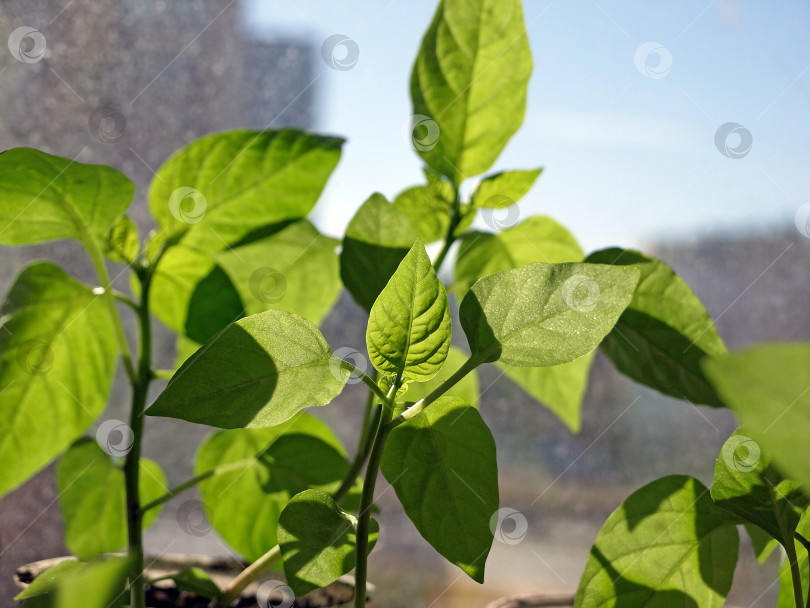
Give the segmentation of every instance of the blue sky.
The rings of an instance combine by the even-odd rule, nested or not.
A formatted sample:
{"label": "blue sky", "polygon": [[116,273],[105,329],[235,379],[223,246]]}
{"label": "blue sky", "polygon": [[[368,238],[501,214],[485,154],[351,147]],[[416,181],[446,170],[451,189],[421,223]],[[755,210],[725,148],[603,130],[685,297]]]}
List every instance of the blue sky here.
{"label": "blue sky", "polygon": [[[566,225],[588,250],[615,244],[640,247],[657,239],[678,240],[704,235],[736,233],[791,226],[797,209],[810,198],[810,3],[793,0],[770,2],[733,0],[656,2],[528,0],[523,5],[535,62],[525,122],[493,169],[544,167],[546,171],[520,205],[521,216],[546,213]],[[356,41],[361,55],[352,70],[337,71],[318,61],[318,130],[348,137],[343,158],[316,210],[316,222],[326,233],[339,234],[363,200],[375,190],[392,197],[403,188],[421,182],[420,162],[402,129],[412,113],[407,86],[413,58],[435,8],[434,1],[381,0],[338,3],[309,0],[248,0],[242,7],[244,23],[269,37],[304,36],[319,48],[326,36],[342,33]],[[753,145],[742,159],[727,158],[714,146],[715,131],[726,122],[737,122],[751,133]],[[671,54],[671,65],[661,78],[649,78],[636,68],[636,49],[653,41]],[[652,55],[646,64],[655,76],[656,60]],[[733,134],[727,142],[734,148],[739,140]]]}

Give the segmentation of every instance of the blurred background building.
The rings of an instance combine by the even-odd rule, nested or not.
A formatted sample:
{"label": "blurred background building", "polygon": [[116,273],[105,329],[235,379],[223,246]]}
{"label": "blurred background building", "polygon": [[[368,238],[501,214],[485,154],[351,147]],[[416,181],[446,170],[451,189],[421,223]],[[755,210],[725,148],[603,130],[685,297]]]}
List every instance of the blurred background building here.
{"label": "blurred background building", "polygon": [[[671,264],[705,303],[730,349],[762,340],[809,339],[810,239],[792,224],[795,210],[810,199],[807,104],[807,68],[794,60],[810,56],[810,12],[801,2],[763,8],[725,0],[709,3],[688,1],[666,9],[625,8],[615,1],[565,8],[550,2],[524,3],[536,64],[525,127],[506,151],[497,169],[547,165],[547,172],[520,207],[522,215],[545,212],[566,223],[589,250],[609,244],[637,246]],[[150,179],[169,154],[196,137],[222,129],[297,126],[350,136],[341,162],[316,211],[316,223],[327,234],[339,235],[358,205],[375,189],[390,195],[420,179],[418,162],[401,131],[409,116],[407,72],[435,2],[377,4],[364,0],[352,9],[304,0],[296,3],[222,0],[11,0],[0,3],[0,30],[5,38],[21,25],[38,29],[48,43],[42,58],[27,64],[0,49],[0,149],[26,145],[81,161],[110,163],[134,179],[139,190],[130,212],[144,233],[151,227],[145,197]],[[592,542],[605,518],[631,491],[661,475],[684,472],[710,484],[716,453],[736,424],[727,412],[675,402],[620,378],[606,358],[597,355],[584,407],[582,432],[574,437],[555,417],[491,367],[481,370],[482,412],[498,442],[502,506],[512,507],[527,521],[527,534],[516,544],[495,543],[484,587],[475,585],[437,555],[416,533],[385,482],[379,486],[382,534],[370,568],[385,608],[425,605],[468,608],[511,592],[574,590]],[[10,577],[18,564],[65,553],[52,471],[48,470],[0,502],[0,594],[5,604],[14,592]],[[148,419],[144,454],[162,463],[172,484],[190,476],[195,448],[208,429],[178,421]],[[147,536],[149,550],[230,555],[215,533],[188,535],[177,522],[177,511],[193,494],[171,501]],[[54,258],[83,280],[92,280],[92,270],[79,248],[68,242],[21,249],[0,248],[0,288],[4,292],[25,262],[42,257]],[[760,568],[744,546],[729,605],[771,606],[774,602],[776,572],[776,557]],[[331,344],[364,345],[365,320],[345,293],[323,329]],[[349,387],[332,407],[319,410],[351,448],[362,399],[360,385]],[[361,54],[356,67],[335,70],[322,58],[322,42],[335,32],[353,37]],[[732,159],[713,140],[720,126],[735,119],[749,125],[755,143],[741,158]],[[108,417],[122,417],[128,399],[121,376]],[[172,341],[163,334],[155,345],[161,367],[170,366]],[[652,40],[662,41],[651,59],[638,51]]]}

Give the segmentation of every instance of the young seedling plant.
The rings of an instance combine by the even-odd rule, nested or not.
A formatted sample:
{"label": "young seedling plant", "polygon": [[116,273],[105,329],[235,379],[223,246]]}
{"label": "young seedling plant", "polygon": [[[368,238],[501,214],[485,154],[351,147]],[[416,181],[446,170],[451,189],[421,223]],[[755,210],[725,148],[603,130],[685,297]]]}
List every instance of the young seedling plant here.
{"label": "young seedling plant", "polygon": [[[547,406],[575,433],[580,428],[580,405],[594,351],[600,345],[620,372],[666,394],[719,408],[723,404],[699,364],[706,356],[726,353],[710,318],[688,286],[666,264],[637,252],[611,248],[586,256],[572,235],[548,216],[521,217],[515,204],[530,190],[541,169],[487,173],[522,123],[532,62],[520,0],[442,0],[420,46],[411,76],[413,146],[425,164],[425,184],[406,189],[391,202],[376,192],[358,209],[341,242],[323,235],[306,219],[338,162],[343,140],[294,130],[234,131],[201,137],[175,154],[157,171],[146,198],[157,228],[143,242],[126,212],[134,196],[134,184],[118,171],[23,148],[0,153],[0,244],[17,246],[71,238],[83,245],[96,271],[97,285],[83,284],[52,262],[36,262],[20,272],[0,308],[0,459],[0,494],[7,494],[61,454],[56,473],[67,545],[79,560],[62,562],[36,579],[17,599],[38,606],[146,606],[142,531],[168,501],[196,485],[211,524],[229,546],[251,564],[223,590],[198,569],[170,574],[176,585],[226,606],[282,557],[286,580],[282,604],[355,570],[357,608],[365,606],[369,556],[379,531],[373,515],[375,483],[381,470],[419,532],[439,553],[480,583],[500,512],[495,441],[478,411],[477,367],[494,363],[529,395]],[[198,447],[194,477],[170,489],[158,463],[141,456],[146,415],[178,418],[219,428]],[[348,383],[364,382],[368,396],[352,460],[329,428],[303,409],[330,403]],[[365,344],[329,345],[318,328],[344,287],[368,316]],[[81,437],[105,409],[119,358],[132,391],[128,421],[102,420],[94,439]],[[154,369],[153,317],[178,334],[176,369]],[[677,479],[665,486],[688,502],[700,490],[694,481]],[[437,277],[455,243],[458,247],[450,292]],[[451,346],[451,316],[458,315],[467,351]],[[137,348],[125,331],[124,313],[135,316]],[[132,295],[114,290],[113,281],[128,272]],[[619,567],[597,556],[588,572]],[[155,380],[171,380],[148,408]],[[493,232],[470,229],[479,212]],[[709,527],[725,529],[726,517],[714,514]],[[124,265],[111,279],[106,261]],[[125,557],[100,557],[127,547]],[[431,261],[426,244],[439,251]],[[614,598],[603,584],[596,592]]]}

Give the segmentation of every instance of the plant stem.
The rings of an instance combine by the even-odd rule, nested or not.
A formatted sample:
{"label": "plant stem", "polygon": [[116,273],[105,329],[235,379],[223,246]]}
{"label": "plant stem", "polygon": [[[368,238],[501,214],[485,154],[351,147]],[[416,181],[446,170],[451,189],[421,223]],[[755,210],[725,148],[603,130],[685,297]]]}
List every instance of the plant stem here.
{"label": "plant stem", "polygon": [[804,608],[803,592],[802,587],[801,574],[798,567],[798,559],[792,537],[788,536],[788,541],[785,545],[786,554],[789,561],[793,586],[795,600],[797,608]]}
{"label": "plant stem", "polygon": [[[798,532],[794,533],[796,539],[801,543],[804,548],[808,553],[809,558],[810,556],[810,542],[803,535]],[[805,608],[810,608],[810,589],[808,589],[808,594],[806,600]]]}
{"label": "plant stem", "polygon": [[114,333],[128,378],[133,386],[138,382],[137,374],[132,362],[129,345],[116,305],[116,297],[108,274],[103,256],[94,238],[89,236],[82,241],[91,259],[91,260],[103,290],[103,298],[107,307],[114,326]]}
{"label": "plant stem", "polygon": [[195,476],[169,490],[162,496],[142,506],[140,510],[142,514],[167,502],[174,497],[184,491],[211,477],[236,470],[245,469],[256,463],[256,458],[244,459],[217,466],[210,470]]}
{"label": "plant stem", "polygon": [[144,587],[142,581],[144,558],[143,550],[142,527],[143,512],[140,505],[139,486],[141,443],[143,432],[143,414],[152,377],[151,360],[151,328],[148,301],[151,276],[148,272],[141,272],[139,276],[141,283],[141,298],[138,308],[139,342],[139,365],[133,385],[132,407],[130,414],[130,425],[133,435],[133,447],[127,455],[124,467],[126,492],[128,541],[128,554],[130,561],[130,608],[145,608]]}
{"label": "plant stem", "polygon": [[[373,415],[369,415],[372,409],[376,392],[369,390],[360,436],[361,438],[354,460],[341,485],[332,496],[335,501],[339,503],[347,496],[362,468],[371,449],[369,444],[374,435],[371,431],[378,428],[383,406],[378,407]],[[210,608],[221,608],[229,605],[238,598],[243,589],[271,567],[280,556],[280,547],[276,545],[235,577],[218,598],[214,598],[210,604]],[[372,373],[372,377],[376,377],[376,370]]]}
{"label": "plant stem", "polygon": [[459,193],[456,189],[453,205],[450,216],[450,221],[443,246],[433,265],[435,272],[438,273],[444,261],[456,239],[455,232],[461,220]]}
{"label": "plant stem", "polygon": [[[358,376],[367,386],[381,401],[386,402],[388,401],[388,397],[379,387],[374,379],[365,374],[362,370],[351,363],[342,359],[339,359],[342,368],[351,372]],[[376,370],[373,375],[376,377]]]}
{"label": "plant stem", "polygon": [[209,604],[210,608],[216,608],[228,606],[239,597],[241,591],[268,569],[281,557],[281,553],[280,546],[276,544],[273,548],[251,564],[241,572],[231,582],[223,593]]}
{"label": "plant stem", "polygon": [[[371,511],[374,500],[374,492],[384,446],[389,430],[388,425],[393,414],[393,408],[389,402],[381,405],[381,414],[376,431],[373,435],[374,439],[364,480],[356,534],[356,557],[354,603],[354,608],[365,608],[366,602],[366,595],[369,535]],[[398,382],[394,384],[393,391],[395,395]]]}
{"label": "plant stem", "polygon": [[481,363],[477,357],[470,356],[467,360],[458,370],[427,396],[413,405],[397,417],[386,424],[389,430],[416,416],[445,393],[463,378],[477,367]]}

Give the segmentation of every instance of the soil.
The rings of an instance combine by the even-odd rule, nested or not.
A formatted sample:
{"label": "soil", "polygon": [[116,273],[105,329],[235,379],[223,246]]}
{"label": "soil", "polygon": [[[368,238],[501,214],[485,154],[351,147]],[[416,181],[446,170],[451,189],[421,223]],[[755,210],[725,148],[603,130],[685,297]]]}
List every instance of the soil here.
{"label": "soil", "polygon": [[[147,586],[146,591],[147,605],[154,608],[207,608],[210,600],[175,588],[161,588],[154,586]],[[344,587],[330,587],[314,591],[296,600],[293,606],[297,608],[323,608],[337,605],[351,601],[353,594],[351,589]],[[257,601],[255,597],[241,598],[233,607],[237,608],[257,608]]]}

